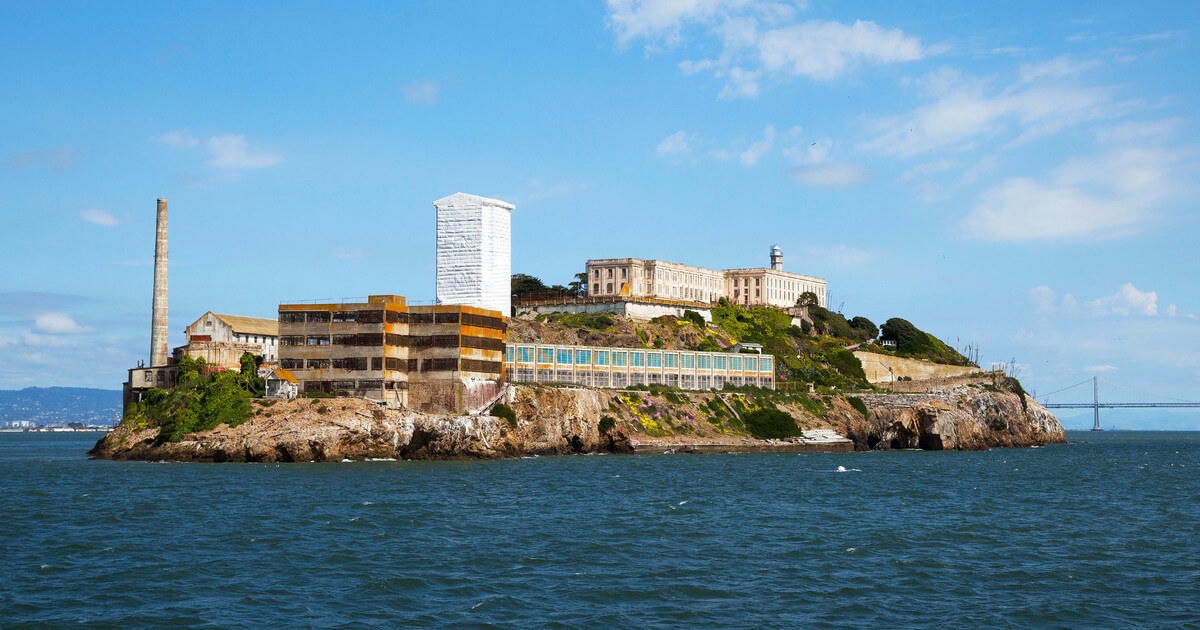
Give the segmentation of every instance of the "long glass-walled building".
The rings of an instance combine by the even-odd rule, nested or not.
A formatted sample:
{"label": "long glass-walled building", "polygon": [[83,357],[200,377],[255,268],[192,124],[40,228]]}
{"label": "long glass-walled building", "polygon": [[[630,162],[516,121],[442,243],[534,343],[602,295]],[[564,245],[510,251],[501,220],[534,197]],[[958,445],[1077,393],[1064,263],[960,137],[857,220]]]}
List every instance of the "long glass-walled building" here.
{"label": "long glass-walled building", "polygon": [[674,386],[684,389],[698,389],[723,388],[726,383],[775,388],[774,357],[769,355],[603,347],[567,346],[536,344],[509,344],[506,349],[506,371],[510,380],[518,382],[565,382],[597,387],[623,387],[641,384]]}

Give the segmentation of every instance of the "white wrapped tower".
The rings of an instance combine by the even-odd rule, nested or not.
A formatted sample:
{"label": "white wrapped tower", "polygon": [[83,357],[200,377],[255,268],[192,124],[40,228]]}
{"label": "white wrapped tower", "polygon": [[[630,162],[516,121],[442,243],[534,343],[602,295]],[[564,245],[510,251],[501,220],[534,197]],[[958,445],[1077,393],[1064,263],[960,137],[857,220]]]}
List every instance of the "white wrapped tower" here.
{"label": "white wrapped tower", "polygon": [[516,206],[502,201],[461,193],[456,193],[434,202],[437,218],[436,295],[438,304],[459,304],[499,311],[506,317],[511,314],[511,212]]}

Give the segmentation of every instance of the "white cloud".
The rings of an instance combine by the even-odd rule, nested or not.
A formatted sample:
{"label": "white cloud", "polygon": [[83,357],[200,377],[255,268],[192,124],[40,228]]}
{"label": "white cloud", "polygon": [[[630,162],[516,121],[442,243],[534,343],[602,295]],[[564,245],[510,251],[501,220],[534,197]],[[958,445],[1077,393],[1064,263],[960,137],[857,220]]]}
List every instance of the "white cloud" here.
{"label": "white cloud", "polygon": [[1118,367],[1106,364],[1104,365],[1097,365],[1087,366],[1083,368],[1084,372],[1091,373],[1106,373],[1118,371]]}
{"label": "white cloud", "polygon": [[922,59],[926,54],[918,38],[906,35],[898,29],[886,30],[869,21],[856,21],[852,26],[835,22],[808,21],[803,23],[765,32],[759,40],[759,54],[766,71],[825,80],[836,78],[860,63],[888,64]]}
{"label": "white cloud", "polygon": [[[1045,315],[1059,314],[1064,315],[1077,315],[1082,314],[1094,317],[1139,315],[1153,317],[1158,315],[1157,293],[1153,291],[1142,292],[1131,283],[1126,283],[1119,288],[1115,294],[1094,299],[1081,305],[1071,294],[1065,294],[1060,302],[1056,292],[1049,287],[1041,286],[1031,289],[1029,293],[1030,302],[1035,312]],[[1168,308],[1168,315],[1173,314]]]}
{"label": "white cloud", "polygon": [[1163,205],[1184,193],[1188,186],[1184,173],[1191,152],[1143,145],[1138,146],[1104,147],[1104,151],[1092,156],[1070,159],[1053,171],[1047,181],[1041,182],[1023,177],[1009,178],[982,193],[979,202],[959,226],[964,237],[994,241],[1088,238],[1103,239],[1130,235],[1138,232],[1160,215]]}
{"label": "white cloud", "polygon": [[670,135],[661,142],[656,149],[657,155],[662,156],[680,155],[688,153],[692,151],[695,138],[681,130]]}
{"label": "white cloud", "polygon": [[108,211],[99,209],[86,209],[80,212],[80,217],[86,221],[94,224],[109,227],[115,226],[119,224],[119,220]]}
{"label": "white cloud", "polygon": [[791,179],[803,185],[819,188],[841,189],[854,187],[869,180],[872,175],[868,169],[854,164],[834,162],[826,162],[796,167],[790,171]]}
{"label": "white cloud", "polygon": [[1056,79],[1079,74],[1099,65],[1099,60],[1095,59],[1079,60],[1068,54],[1047,61],[1022,64],[1019,69],[1020,82],[1030,82],[1040,80]]}
{"label": "white cloud", "polygon": [[900,175],[897,179],[898,183],[954,169],[959,165],[958,161],[953,159],[941,159],[918,164],[909,168]]}
{"label": "white cloud", "polygon": [[35,319],[35,330],[46,333],[55,334],[74,334],[86,332],[91,329],[79,325],[69,316],[63,313],[51,312],[39,315]]}
{"label": "white cloud", "polygon": [[909,113],[878,119],[869,124],[874,137],[860,144],[859,148],[871,152],[899,157],[910,157],[936,150],[960,150],[973,148],[980,138],[1007,138],[1008,146],[1015,146],[1084,122],[1109,118],[1124,111],[1113,103],[1112,90],[1107,88],[1079,87],[1059,82],[1019,82],[998,91],[990,88],[990,81],[966,75],[955,69],[941,68],[917,83],[933,100]]}
{"label": "white cloud", "polygon": [[762,79],[769,77],[780,79],[799,77],[827,81],[843,75],[864,64],[888,64],[918,60],[932,53],[918,38],[896,29],[886,29],[870,21],[856,21],[852,24],[818,20],[795,22],[797,10],[807,10],[806,3],[787,4],[770,0],[608,0],[608,22],[616,33],[618,45],[624,46],[635,40],[646,40],[648,53],[676,46],[685,41],[687,28],[695,26],[709,39],[715,40],[721,52],[712,58],[682,61],[678,66],[687,75],[708,71],[726,82],[720,94],[721,99],[754,98],[760,93]]}
{"label": "white cloud", "polygon": [[1173,304],[1169,304],[1165,310],[1165,315],[1169,317],[1176,317],[1178,313],[1177,305]]}
{"label": "white cloud", "polygon": [[1156,316],[1158,311],[1157,302],[1157,295],[1155,291],[1145,292],[1140,291],[1129,282],[1120,287],[1116,294],[1096,299],[1086,304],[1094,315],[1117,315],[1126,316],[1133,315]]}
{"label": "white cloud", "polygon": [[747,167],[755,165],[760,159],[770,151],[773,145],[776,131],[774,124],[768,124],[764,129],[763,135],[762,139],[752,144],[744,151],[740,154],[739,158],[742,165]]}
{"label": "white cloud", "polygon": [[282,156],[268,151],[250,151],[245,135],[225,134],[209,138],[207,144],[210,154],[209,164],[219,168],[235,170],[248,169],[261,169],[276,165],[282,161]]}
{"label": "white cloud", "polygon": [[279,164],[283,158],[279,154],[269,151],[251,149],[245,135],[237,134],[225,134],[213,136],[202,140],[184,130],[168,132],[157,137],[158,142],[177,149],[191,149],[203,146],[209,154],[208,165],[229,171],[240,170],[250,170],[266,168]]}
{"label": "white cloud", "polygon": [[177,130],[164,133],[156,138],[157,141],[168,146],[179,148],[191,148],[199,146],[200,140],[186,131]]}
{"label": "white cloud", "polygon": [[428,105],[435,104],[439,95],[440,87],[437,82],[430,80],[419,80],[405,85],[401,88],[405,99],[410,103]]}

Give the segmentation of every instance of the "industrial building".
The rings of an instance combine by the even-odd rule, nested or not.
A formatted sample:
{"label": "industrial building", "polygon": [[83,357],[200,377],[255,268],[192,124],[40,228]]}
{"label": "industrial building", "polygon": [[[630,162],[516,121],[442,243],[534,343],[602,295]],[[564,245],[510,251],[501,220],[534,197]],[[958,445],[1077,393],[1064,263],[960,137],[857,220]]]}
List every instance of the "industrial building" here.
{"label": "industrial building", "polygon": [[759,268],[729,269],[721,271],[657,260],[646,260],[633,258],[593,259],[587,261],[588,298],[617,298],[624,297],[671,301],[685,301],[713,304],[723,297],[730,302],[747,306],[773,306],[783,308],[795,306],[801,295],[807,291],[816,295],[818,305],[826,306],[826,279],[783,271],[783,254],[776,244],[770,251],[770,267]]}
{"label": "industrial building", "polygon": [[509,379],[519,382],[563,382],[595,387],[624,387],[636,385],[659,385],[700,390],[723,387],[727,384],[756,386],[775,389],[774,357],[770,355],[601,347],[568,346],[541,344],[512,344],[507,347],[505,358]]}
{"label": "industrial building", "polygon": [[264,362],[271,363],[278,361],[278,320],[271,319],[213,313],[208,311],[185,329],[186,345],[175,348],[174,353],[176,360],[186,355],[195,359],[202,358],[209,365],[232,369],[240,368],[240,358],[246,352],[262,357]]}
{"label": "industrial building", "polygon": [[281,304],[278,310],[280,368],[297,381],[299,393],[321,392],[367,398],[422,411],[437,413],[462,413],[482,408],[500,394],[504,380],[505,319],[500,312],[462,305],[408,306],[404,297],[389,295],[370,296],[366,302],[311,304],[303,303]]}

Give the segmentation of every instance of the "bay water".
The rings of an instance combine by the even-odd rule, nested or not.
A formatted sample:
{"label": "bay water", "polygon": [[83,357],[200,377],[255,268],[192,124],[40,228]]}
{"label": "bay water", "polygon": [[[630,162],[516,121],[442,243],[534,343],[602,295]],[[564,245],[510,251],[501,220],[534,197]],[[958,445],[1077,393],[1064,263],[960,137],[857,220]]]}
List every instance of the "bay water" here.
{"label": "bay water", "polygon": [[99,433],[0,433],[0,627],[244,627],[772,627],[1200,627],[1200,433],[1068,432],[1069,445],[977,452],[588,456],[481,461],[272,464],[192,464],[91,461],[85,455]]}

